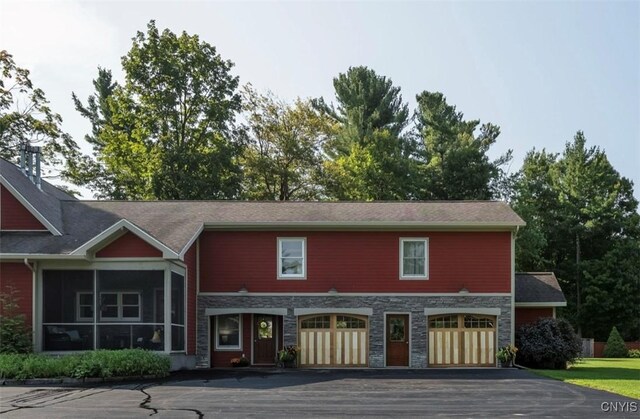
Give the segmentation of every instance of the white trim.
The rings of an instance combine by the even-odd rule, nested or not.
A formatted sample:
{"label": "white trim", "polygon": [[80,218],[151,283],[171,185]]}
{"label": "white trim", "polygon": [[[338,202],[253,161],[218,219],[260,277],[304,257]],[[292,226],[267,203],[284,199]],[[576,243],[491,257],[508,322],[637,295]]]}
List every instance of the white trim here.
{"label": "white trim", "polygon": [[341,308],[335,307],[333,308],[294,308],[293,311],[294,316],[302,316],[318,314],[349,314],[365,316],[373,316],[373,308]]}
{"label": "white trim", "polygon": [[467,297],[471,296],[478,297],[509,297],[511,293],[473,293],[471,292],[462,294],[460,293],[400,293],[346,293],[340,292],[336,294],[326,292],[322,293],[312,292],[307,293],[301,292],[249,292],[245,293],[231,292],[199,292],[197,296],[230,296],[241,297],[252,296],[259,297],[286,296],[309,297],[321,297],[332,296],[333,298],[346,297],[399,297]]}
{"label": "white trim", "polygon": [[540,307],[538,308],[559,307],[565,307],[567,306],[567,302],[516,302],[514,307],[520,307],[527,308],[525,307],[533,308]]}
{"label": "white trim", "polygon": [[[510,325],[510,343],[515,346],[515,244],[516,232],[511,232],[511,243],[510,247],[511,257],[511,273],[511,290]],[[497,363],[497,357],[496,360]]]}
{"label": "white trim", "polygon": [[25,258],[43,260],[86,260],[86,257],[82,255],[56,254],[50,254],[28,253],[0,253],[0,261],[5,262],[15,260],[22,260]]}
{"label": "white trim", "polygon": [[204,229],[246,228],[287,229],[297,229],[309,227],[319,227],[330,228],[343,227],[349,229],[353,229],[360,227],[382,229],[398,228],[421,229],[429,229],[436,227],[458,229],[468,228],[491,229],[503,229],[512,230],[517,227],[527,225],[523,222],[502,222],[452,221],[444,222],[396,221],[311,221],[276,221],[274,222],[204,222]]}
{"label": "white trim", "polygon": [[80,255],[85,256],[92,250],[97,247],[102,245],[116,234],[124,234],[123,230],[127,230],[157,249],[161,251],[164,259],[180,259],[179,255],[152,236],[131,222],[125,219],[122,219],[100,233],[70,253],[73,255]]}
{"label": "white trim", "polygon": [[48,221],[25,197],[20,194],[18,190],[14,188],[8,180],[4,176],[0,175],[0,182],[31,214],[49,231],[56,236],[60,236],[63,234],[58,230]]}
{"label": "white trim", "polygon": [[214,316],[232,314],[263,314],[280,316],[284,316],[288,313],[286,308],[265,308],[243,307],[237,308],[205,308],[205,316]]}
{"label": "white trim", "polygon": [[412,313],[410,312],[388,311],[390,312],[385,311],[383,314],[383,355],[384,367],[388,367],[386,355],[387,351],[387,315],[408,315],[409,323],[407,326],[407,330],[409,334],[408,353],[408,364],[406,367],[402,366],[394,367],[397,368],[412,368],[412,346],[413,342],[412,321]]}
{"label": "white trim", "polygon": [[239,320],[238,323],[238,346],[233,346],[229,345],[221,346],[219,345],[218,340],[219,336],[218,331],[219,326],[218,315],[215,316],[215,351],[241,351],[243,346],[243,313],[230,313],[228,314],[220,314],[227,316],[233,315],[237,315]]}
{"label": "white trim", "polygon": [[[306,237],[277,237],[277,280],[307,280],[307,242]],[[302,274],[283,274],[282,271],[282,244],[287,241],[296,242],[302,242]],[[298,257],[290,257],[293,258],[300,258]]]}
{"label": "white trim", "polygon": [[450,308],[425,308],[423,313],[427,316],[441,315],[454,314],[471,314],[484,315],[501,316],[501,308],[483,308],[463,307],[465,308],[457,307],[452,307]]}
{"label": "white trim", "polygon": [[[399,276],[400,280],[428,280],[429,269],[429,241],[428,237],[399,237]],[[414,275],[408,275],[404,274],[404,242],[424,242],[425,246],[424,253],[424,274]]]}
{"label": "white trim", "polygon": [[193,243],[197,240],[204,229],[204,225],[202,224],[197,230],[190,240],[187,243],[182,249],[179,254],[179,258],[183,261],[186,253],[190,248]]}

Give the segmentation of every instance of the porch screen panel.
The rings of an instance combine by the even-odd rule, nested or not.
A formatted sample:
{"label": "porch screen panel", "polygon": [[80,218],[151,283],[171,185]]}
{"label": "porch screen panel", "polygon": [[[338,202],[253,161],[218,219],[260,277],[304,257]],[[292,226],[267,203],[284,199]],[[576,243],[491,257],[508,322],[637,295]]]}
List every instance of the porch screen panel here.
{"label": "porch screen panel", "polygon": [[97,324],[97,347],[106,349],[141,348],[155,350],[164,350],[164,335],[165,331],[164,314],[165,307],[164,294],[164,270],[99,270],[97,274],[97,308],[96,312]]}
{"label": "porch screen panel", "polygon": [[93,300],[94,272],[90,270],[43,270],[43,327],[42,331],[43,341],[43,351],[68,351],[93,349],[94,333],[94,320],[95,312]]}
{"label": "porch screen panel", "polygon": [[183,351],[185,348],[185,283],[184,276],[172,271],[171,276],[171,325],[172,329],[171,340],[171,351]]}

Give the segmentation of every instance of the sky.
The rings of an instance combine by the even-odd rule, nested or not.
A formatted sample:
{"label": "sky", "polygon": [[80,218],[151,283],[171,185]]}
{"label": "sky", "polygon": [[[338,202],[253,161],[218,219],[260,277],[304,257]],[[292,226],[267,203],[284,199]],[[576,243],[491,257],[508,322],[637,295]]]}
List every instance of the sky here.
{"label": "sky", "polygon": [[352,66],[365,65],[394,81],[413,112],[416,95],[425,90],[442,92],[467,118],[500,125],[501,135],[489,154],[494,158],[512,148],[515,154],[509,170],[516,173],[526,153],[534,148],[560,153],[578,130],[584,131],[588,145],[603,148],[615,169],[635,183],[635,196],[640,200],[640,1],[483,1],[345,2],[83,1],[40,2],[0,0],[0,47],[13,54],[17,65],[30,69],[33,82],[45,91],[53,110],[63,115],[63,127],[79,144],[91,125],[74,110],[71,91],[84,99],[91,94],[98,66],[111,69],[117,81],[123,78],[120,60],[132,46],[131,38],[154,18],[159,28],[199,35],[201,39],[215,46],[222,57],[235,63],[232,73],[260,90],[270,90],[285,100],[312,97],[334,98],[332,79]]}

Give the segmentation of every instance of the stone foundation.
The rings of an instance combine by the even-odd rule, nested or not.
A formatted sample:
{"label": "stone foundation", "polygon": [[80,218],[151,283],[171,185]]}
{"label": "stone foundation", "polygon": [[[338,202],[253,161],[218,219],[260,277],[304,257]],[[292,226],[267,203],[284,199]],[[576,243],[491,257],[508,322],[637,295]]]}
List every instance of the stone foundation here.
{"label": "stone foundation", "polygon": [[428,343],[427,334],[427,317],[424,312],[425,308],[485,308],[500,309],[498,320],[498,347],[509,344],[511,333],[511,296],[476,296],[471,294],[460,296],[342,296],[338,295],[316,296],[301,296],[220,295],[222,296],[202,295],[198,296],[197,352],[198,366],[207,366],[209,358],[209,331],[208,327],[209,319],[205,314],[205,308],[287,308],[287,313],[284,317],[284,345],[293,345],[297,343],[297,319],[294,315],[294,308],[336,308],[335,313],[340,313],[339,309],[370,308],[374,313],[369,317],[369,366],[375,368],[384,367],[384,342],[385,338],[384,323],[385,313],[405,313],[410,314],[411,330],[411,341],[410,368],[423,368],[427,366]]}

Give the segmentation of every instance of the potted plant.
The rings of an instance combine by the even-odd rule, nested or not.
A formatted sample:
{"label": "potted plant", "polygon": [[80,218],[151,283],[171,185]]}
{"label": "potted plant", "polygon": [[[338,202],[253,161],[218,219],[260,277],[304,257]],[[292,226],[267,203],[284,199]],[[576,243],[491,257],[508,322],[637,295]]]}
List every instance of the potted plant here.
{"label": "potted plant", "polygon": [[285,346],[282,350],[278,351],[278,365],[284,368],[289,367],[295,367],[297,360],[297,354],[299,350],[298,346],[292,345],[288,345],[290,346]]}
{"label": "potted plant", "polygon": [[501,348],[500,347],[496,355],[497,359],[499,360],[502,367],[512,367],[515,362],[516,354],[518,350],[514,345],[510,344]]}
{"label": "potted plant", "polygon": [[246,358],[244,354],[240,357],[232,358],[230,362],[232,367],[246,367],[250,365],[250,361]]}

